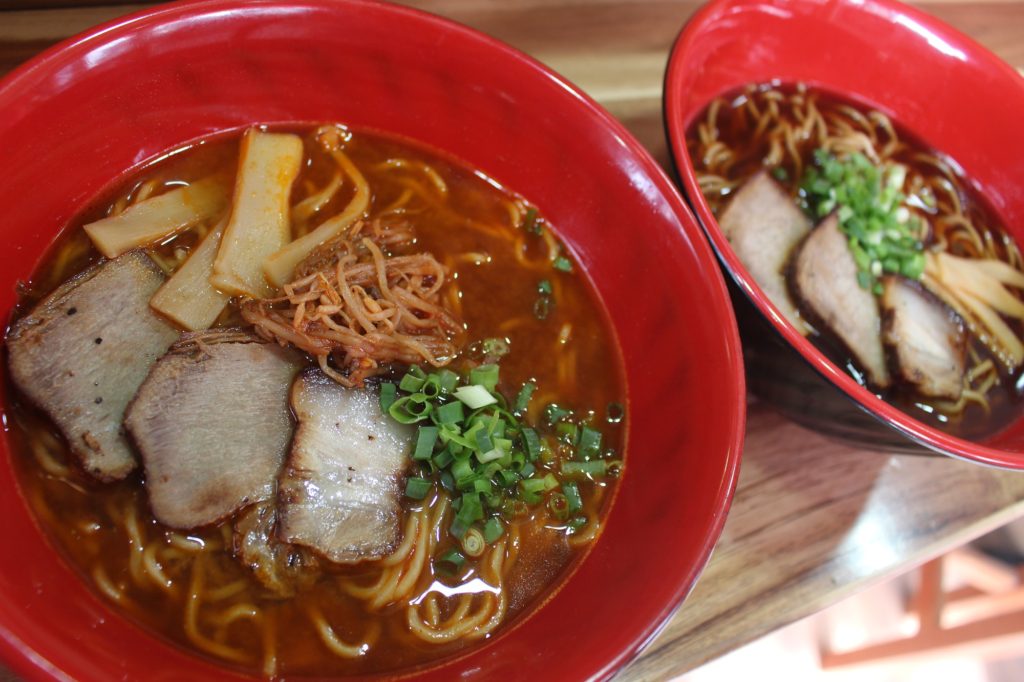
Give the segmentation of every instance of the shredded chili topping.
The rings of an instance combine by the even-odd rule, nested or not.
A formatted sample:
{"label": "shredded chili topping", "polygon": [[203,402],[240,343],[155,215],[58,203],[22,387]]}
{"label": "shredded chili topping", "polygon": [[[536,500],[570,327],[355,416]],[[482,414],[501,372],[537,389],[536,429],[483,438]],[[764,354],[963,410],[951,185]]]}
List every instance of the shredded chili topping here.
{"label": "shredded chili topping", "polygon": [[390,363],[414,364],[425,362],[437,367],[446,365],[457,355],[465,327],[442,303],[440,292],[447,279],[447,269],[430,253],[391,255],[390,247],[413,242],[411,229],[404,225],[390,226],[360,221],[345,236],[321,247],[296,269],[296,279],[283,287],[283,296],[270,299],[247,299],[241,303],[241,314],[261,336],[302,350],[316,357],[322,370],[340,384],[351,387],[361,386],[366,378],[386,372]]}

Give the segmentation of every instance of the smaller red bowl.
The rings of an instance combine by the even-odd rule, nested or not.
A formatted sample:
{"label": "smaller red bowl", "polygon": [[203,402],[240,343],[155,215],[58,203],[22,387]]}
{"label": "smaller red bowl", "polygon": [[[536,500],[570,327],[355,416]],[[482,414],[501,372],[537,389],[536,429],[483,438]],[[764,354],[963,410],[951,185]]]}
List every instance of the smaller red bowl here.
{"label": "smaller red bowl", "polygon": [[665,118],[673,154],[685,192],[733,285],[732,292],[741,327],[750,389],[798,422],[857,445],[916,452],[934,451],[999,467],[1024,469],[1024,417],[984,442],[972,442],[946,434],[915,419],[869,392],[823,354],[782,316],[736,257],[699,189],[684,136],[712,100],[749,84],[776,80],[786,83],[800,82],[868,104],[890,116],[930,146],[951,156],[995,209],[1017,243],[1024,243],[1024,138],[1020,131],[1020,115],[1024,108],[1024,78],[982,46],[930,16],[892,0],[713,0],[693,16],[677,39],[670,58],[665,85]]}
{"label": "smaller red bowl", "polygon": [[[426,672],[426,679],[591,679],[608,677],[647,644],[692,588],[721,531],[735,484],[743,435],[745,394],[738,335],[721,272],[680,194],[654,160],[622,126],[580,91],[537,62],[487,36],[423,12],[359,0],[208,0],[155,8],[106,24],[50,50],[0,81],[0,205],[5,207],[0,229],[0,314],[6,316],[15,302],[16,282],[26,278],[67,221],[106,185],[187,141],[255,123],[340,122],[392,133],[452,154],[534,202],[551,221],[593,284],[616,331],[626,376],[628,402],[626,468],[601,537],[550,600],[494,637]],[[49,544],[18,491],[7,438],[0,438],[0,516],[9,550],[0,554],[0,655],[24,677],[87,680],[129,679],[170,680],[240,677],[139,627],[94,594]]]}

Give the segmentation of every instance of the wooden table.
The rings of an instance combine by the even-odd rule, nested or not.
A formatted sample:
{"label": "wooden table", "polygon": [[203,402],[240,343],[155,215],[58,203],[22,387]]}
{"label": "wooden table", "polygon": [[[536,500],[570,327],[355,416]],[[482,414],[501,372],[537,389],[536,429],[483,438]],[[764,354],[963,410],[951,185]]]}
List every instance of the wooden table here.
{"label": "wooden table", "polygon": [[[871,583],[894,576],[1024,514],[1024,475],[1000,472],[944,458],[893,456],[843,447],[786,421],[761,404],[751,404],[742,472],[736,497],[722,538],[706,571],[685,605],[644,653],[617,676],[621,680],[658,680],[684,672],[786,624],[823,609]],[[662,0],[417,0],[408,3],[461,21],[523,49],[575,82],[620,118],[663,165],[668,158],[661,117],[661,82],[668,49],[676,33],[699,2]],[[88,0],[0,0],[0,35],[0,73],[64,37],[139,7],[135,5],[98,6]],[[1013,65],[1024,65],[1024,0],[985,2],[938,0],[924,4],[927,10],[979,40]]]}

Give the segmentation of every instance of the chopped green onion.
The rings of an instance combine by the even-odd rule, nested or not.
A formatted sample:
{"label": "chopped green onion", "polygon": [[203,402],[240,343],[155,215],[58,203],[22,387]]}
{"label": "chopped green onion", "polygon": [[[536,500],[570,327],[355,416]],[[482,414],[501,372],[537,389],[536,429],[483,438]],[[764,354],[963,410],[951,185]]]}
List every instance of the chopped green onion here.
{"label": "chopped green onion", "polygon": [[496,474],[501,485],[505,487],[510,487],[516,483],[520,477],[515,471],[504,469],[500,469]]}
{"label": "chopped green onion", "polygon": [[430,374],[424,381],[423,385],[419,390],[425,395],[430,398],[437,398],[442,392],[439,379],[436,374]]}
{"label": "chopped green onion", "polygon": [[468,457],[463,459],[455,458],[451,468],[451,472],[457,485],[469,480],[474,474],[471,462]]}
{"label": "chopped green onion", "polygon": [[597,460],[585,461],[563,461],[561,465],[561,473],[564,475],[573,475],[580,474],[600,477],[605,475],[608,467],[608,461],[601,459]]}
{"label": "chopped green onion", "polygon": [[399,388],[404,391],[412,393],[420,390],[423,386],[426,379],[416,376],[411,371],[402,377]]}
{"label": "chopped green onion", "polygon": [[394,402],[395,402],[397,394],[397,386],[394,384],[389,382],[385,382],[380,385],[380,406],[382,413],[387,413]]}
{"label": "chopped green onion", "polygon": [[455,424],[464,420],[464,416],[463,403],[458,401],[454,401],[442,405],[436,409],[434,413],[435,417],[435,421],[439,424]]}
{"label": "chopped green onion", "polygon": [[492,517],[485,522],[483,533],[484,540],[489,544],[494,542],[501,537],[504,532],[504,527],[498,518]]}
{"label": "chopped green onion", "polygon": [[923,245],[920,240],[923,224],[918,216],[912,215],[904,203],[906,198],[902,191],[907,175],[907,167],[889,162],[877,166],[861,153],[853,153],[837,156],[822,148],[814,152],[814,164],[808,167],[800,184],[802,204],[808,213],[820,218],[835,210],[842,231],[848,238],[850,252],[858,268],[858,283],[862,288],[873,291],[880,290],[877,280],[884,272],[894,272],[918,280],[923,273]]}
{"label": "chopped green onion", "polygon": [[558,270],[564,272],[572,272],[572,264],[570,260],[564,256],[558,256],[553,262],[553,267]]}
{"label": "chopped green onion", "polygon": [[471,557],[478,557],[483,554],[486,544],[483,534],[476,528],[469,528],[461,539],[461,544],[464,552]]}
{"label": "chopped green onion", "polygon": [[499,378],[499,367],[495,364],[485,364],[472,369],[470,373],[470,380],[471,384],[482,386],[490,392],[495,392]]}
{"label": "chopped green onion", "polygon": [[462,538],[466,533],[469,528],[470,524],[461,521],[457,516],[449,528],[449,532],[456,538]]}
{"label": "chopped green onion", "polygon": [[521,416],[525,414],[528,408],[531,397],[537,388],[537,384],[532,381],[527,381],[522,387],[515,399],[512,412],[517,416]]}
{"label": "chopped green onion", "polygon": [[460,497],[461,505],[456,516],[456,518],[461,520],[468,525],[483,518],[483,509],[479,497],[476,493],[465,493]]}
{"label": "chopped green onion", "polygon": [[455,372],[447,369],[442,369],[436,373],[443,395],[444,394],[450,394],[455,388],[458,383],[459,377]]}
{"label": "chopped green onion", "polygon": [[538,293],[543,296],[551,296],[553,291],[552,285],[550,281],[546,279],[544,279],[538,282],[537,289]]}
{"label": "chopped green onion", "polygon": [[464,403],[471,409],[478,409],[497,402],[496,398],[483,386],[474,384],[457,388],[454,393],[455,397],[460,401]]}
{"label": "chopped green onion", "polygon": [[548,424],[553,425],[572,414],[569,410],[562,408],[556,404],[552,403],[545,408],[545,417]]}
{"label": "chopped green onion", "polygon": [[405,493],[406,497],[413,499],[420,500],[424,499],[432,487],[432,483],[429,479],[418,477],[408,477]]}
{"label": "chopped green onion", "polygon": [[546,489],[546,485],[544,479],[538,478],[531,478],[520,481],[520,496],[522,500],[528,504],[535,504],[540,501],[542,495]]}
{"label": "chopped green onion", "polygon": [[528,462],[523,465],[519,475],[524,478],[528,478],[532,476],[536,469],[532,463]]}
{"label": "chopped green onion", "polygon": [[494,448],[486,452],[477,452],[477,458],[480,463],[485,464],[499,459],[504,455],[498,448]]}
{"label": "chopped green onion", "polygon": [[450,549],[440,555],[436,561],[439,564],[446,564],[451,567],[452,571],[455,572],[459,571],[465,563],[466,559],[460,552],[454,549]]}
{"label": "chopped green onion", "polygon": [[580,433],[578,448],[578,452],[583,459],[589,459],[599,453],[602,440],[602,436],[601,432],[584,425]]}
{"label": "chopped green onion", "polygon": [[786,182],[788,179],[788,174],[785,168],[780,166],[775,166],[771,171],[772,176],[777,180],[781,182]]}
{"label": "chopped green onion", "polygon": [[434,426],[419,426],[417,440],[413,455],[413,459],[418,460],[425,460],[430,459],[436,442],[438,437],[438,427]]}
{"label": "chopped green onion", "polygon": [[388,414],[394,419],[400,423],[405,424],[412,424],[427,418],[432,407],[426,398],[421,394],[413,394],[411,395],[402,397],[395,400],[388,409]]}
{"label": "chopped green onion", "polygon": [[569,422],[559,422],[556,427],[556,432],[562,441],[571,445],[576,444],[579,431],[578,427],[574,424]]}
{"label": "chopped green onion", "polygon": [[490,437],[485,428],[480,428],[476,433],[475,437],[477,450],[482,453],[491,451],[495,447]]}
{"label": "chopped green onion", "polygon": [[565,496],[569,513],[573,513],[582,509],[583,503],[577,484],[573,482],[566,482],[561,485],[562,491]]}
{"label": "chopped green onion", "polygon": [[532,428],[524,427],[522,430],[522,437],[528,457],[531,461],[535,461],[539,457],[541,450],[540,440],[536,431]]}
{"label": "chopped green onion", "polygon": [[435,466],[439,469],[445,469],[455,459],[449,448],[446,448],[433,456],[432,460]]}
{"label": "chopped green onion", "polygon": [[566,496],[561,493],[552,493],[548,498],[547,506],[549,510],[556,519],[563,521],[567,519],[570,512],[568,501]]}

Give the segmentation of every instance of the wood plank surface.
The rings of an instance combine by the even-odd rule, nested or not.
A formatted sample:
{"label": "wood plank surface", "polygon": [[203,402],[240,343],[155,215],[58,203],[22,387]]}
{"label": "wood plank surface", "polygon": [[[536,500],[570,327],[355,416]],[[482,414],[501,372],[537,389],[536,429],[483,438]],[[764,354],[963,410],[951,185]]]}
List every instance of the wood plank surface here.
{"label": "wood plank surface", "polygon": [[[646,651],[618,675],[619,680],[658,680],[687,671],[774,629],[826,607],[869,584],[904,571],[1004,523],[1024,514],[1024,476],[987,469],[949,459],[884,455],[840,446],[784,420],[764,405],[752,404],[740,483],[724,535],[708,567],[690,598]],[[661,115],[662,74],[674,35],[700,3],[685,0],[419,0],[406,3],[461,21],[523,49],[572,80],[619,117],[664,166],[668,160]],[[66,36],[142,6],[121,4],[102,6],[88,0],[1,1],[0,30],[0,74]],[[1024,0],[992,1],[932,0],[920,6],[983,43],[1013,65],[1024,66]]]}

